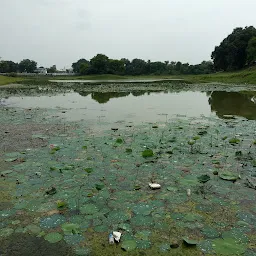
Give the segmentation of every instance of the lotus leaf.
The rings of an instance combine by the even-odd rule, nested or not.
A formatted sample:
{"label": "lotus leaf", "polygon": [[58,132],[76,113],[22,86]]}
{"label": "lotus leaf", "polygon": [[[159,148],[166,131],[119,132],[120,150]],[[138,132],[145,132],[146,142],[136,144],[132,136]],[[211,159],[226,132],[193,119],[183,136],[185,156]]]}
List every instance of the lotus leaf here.
{"label": "lotus leaf", "polygon": [[202,175],[198,177],[198,181],[201,183],[205,183],[209,181],[211,179],[209,175]]}
{"label": "lotus leaf", "polygon": [[148,150],[144,150],[142,153],[142,155],[144,158],[151,157],[154,155],[153,151],[150,149],[146,149]]}
{"label": "lotus leaf", "polygon": [[66,235],[64,238],[65,242],[69,245],[75,245],[80,243],[85,240],[85,237],[81,235],[77,234],[73,234],[75,235]]}
{"label": "lotus leaf", "polygon": [[213,240],[212,245],[216,253],[220,254],[221,255],[242,255],[246,250],[246,245],[237,242],[236,239],[232,238],[223,238],[225,239],[220,238],[218,239]]}
{"label": "lotus leaf", "polygon": [[137,245],[136,241],[134,240],[125,240],[127,241],[123,241],[121,245],[121,248],[126,251],[128,251],[128,252],[136,249]]}
{"label": "lotus leaf", "polygon": [[191,239],[184,237],[183,240],[186,245],[191,246],[195,246],[199,243],[198,240]]}
{"label": "lotus leaf", "polygon": [[80,233],[80,226],[77,224],[69,223],[65,223],[64,225],[63,223],[61,227],[65,235],[69,235],[78,234]]}
{"label": "lotus leaf", "polygon": [[52,233],[50,233],[45,236],[44,239],[51,243],[56,243],[62,240],[63,238],[63,237],[60,233],[54,232]]}
{"label": "lotus leaf", "polygon": [[237,181],[235,180],[239,179],[239,175],[233,173],[229,171],[225,171],[221,173],[220,172],[219,176],[221,179],[231,181]]}
{"label": "lotus leaf", "polygon": [[64,223],[65,223],[66,219],[64,216],[57,214],[56,214],[52,215],[52,216],[41,219],[40,224],[40,225],[42,228],[46,228],[48,229],[57,227]]}

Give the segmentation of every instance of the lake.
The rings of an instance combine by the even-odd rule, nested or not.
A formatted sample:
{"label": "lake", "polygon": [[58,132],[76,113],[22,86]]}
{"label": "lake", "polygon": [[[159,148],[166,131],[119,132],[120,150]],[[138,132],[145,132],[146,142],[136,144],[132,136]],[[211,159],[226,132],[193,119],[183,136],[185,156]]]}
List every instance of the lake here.
{"label": "lake", "polygon": [[217,116],[222,119],[226,115],[234,115],[256,120],[256,101],[255,92],[227,92],[223,91],[205,92],[181,92],[177,93],[160,91],[156,92],[134,91],[136,92],[107,92],[103,93],[99,92],[72,92],[50,96],[46,96],[30,97],[31,96],[20,97],[14,96],[5,100],[5,104],[12,106],[23,108],[47,108],[60,109],[59,114],[64,118],[70,121],[78,121],[82,119],[86,120],[116,122],[121,121],[132,122],[137,124],[143,122],[153,122],[164,121],[177,116],[195,117],[206,116],[204,117]]}

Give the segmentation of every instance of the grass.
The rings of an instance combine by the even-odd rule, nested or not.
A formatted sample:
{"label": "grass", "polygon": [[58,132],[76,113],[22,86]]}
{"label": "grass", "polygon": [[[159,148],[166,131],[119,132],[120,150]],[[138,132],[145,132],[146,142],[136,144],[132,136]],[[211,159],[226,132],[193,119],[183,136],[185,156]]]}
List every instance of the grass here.
{"label": "grass", "polygon": [[9,77],[0,75],[0,85],[4,85],[14,83],[20,82],[25,79],[21,77]]}
{"label": "grass", "polygon": [[212,74],[200,75],[179,75],[175,76],[167,75],[158,75],[136,76],[124,76],[107,74],[99,75],[75,76],[62,76],[54,77],[48,76],[26,77],[12,77],[0,76],[0,85],[4,85],[14,83],[20,83],[29,85],[44,84],[50,84],[49,80],[127,80],[140,79],[138,80],[151,79],[183,79],[189,83],[202,83],[213,82],[243,84],[256,84],[256,67],[251,67],[240,71],[232,72],[221,72]]}
{"label": "grass", "polygon": [[195,83],[214,82],[227,83],[248,84],[255,84],[256,86],[256,67],[252,67],[236,72],[222,72],[213,74],[201,75],[194,75],[178,76],[192,82]]}

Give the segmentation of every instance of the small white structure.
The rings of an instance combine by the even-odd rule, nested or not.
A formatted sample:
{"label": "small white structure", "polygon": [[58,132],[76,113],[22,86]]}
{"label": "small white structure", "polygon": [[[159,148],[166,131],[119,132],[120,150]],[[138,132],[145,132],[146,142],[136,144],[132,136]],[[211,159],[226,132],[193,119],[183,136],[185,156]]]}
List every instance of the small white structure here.
{"label": "small white structure", "polygon": [[47,73],[47,69],[43,67],[39,67],[38,69],[37,67],[36,73],[41,74],[42,74],[46,75]]}

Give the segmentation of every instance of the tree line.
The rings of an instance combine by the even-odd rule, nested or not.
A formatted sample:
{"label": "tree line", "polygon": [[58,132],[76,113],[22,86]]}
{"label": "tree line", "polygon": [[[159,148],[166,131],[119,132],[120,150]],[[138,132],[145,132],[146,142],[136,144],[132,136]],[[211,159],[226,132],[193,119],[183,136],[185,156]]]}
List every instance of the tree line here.
{"label": "tree line", "polygon": [[[73,72],[79,75],[102,74],[129,75],[169,75],[192,74],[196,75],[201,74],[207,74],[219,71],[229,71],[242,69],[256,63],[256,29],[252,26],[248,27],[242,28],[235,28],[232,33],[225,38],[214,50],[211,55],[212,61],[204,61],[196,65],[191,65],[188,63],[169,61],[153,61],[136,58],[130,61],[131,60],[125,58],[119,59],[112,59],[103,54],[98,54],[89,60],[82,58],[72,64]],[[37,64],[34,60],[25,59],[18,63],[11,61],[0,61],[0,73],[10,73],[23,72],[32,73],[37,71]],[[54,65],[47,69],[48,73],[53,73],[57,72],[56,66]]]}

